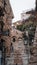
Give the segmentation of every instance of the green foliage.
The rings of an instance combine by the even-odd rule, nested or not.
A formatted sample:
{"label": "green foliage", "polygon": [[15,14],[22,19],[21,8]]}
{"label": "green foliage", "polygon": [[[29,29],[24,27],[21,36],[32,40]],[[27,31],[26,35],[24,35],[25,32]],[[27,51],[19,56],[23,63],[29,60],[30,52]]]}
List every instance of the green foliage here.
{"label": "green foliage", "polygon": [[17,26],[17,29],[21,31],[24,31],[26,27],[24,26],[26,25],[21,25]]}
{"label": "green foliage", "polygon": [[[36,26],[33,22],[29,21],[31,22],[27,22],[24,24],[17,26],[17,29],[24,32],[23,35],[24,41],[27,40],[25,41],[29,41],[29,45],[32,45],[33,42],[31,41],[34,40],[35,33],[36,27]],[[28,36],[26,35],[26,31],[28,31]]]}

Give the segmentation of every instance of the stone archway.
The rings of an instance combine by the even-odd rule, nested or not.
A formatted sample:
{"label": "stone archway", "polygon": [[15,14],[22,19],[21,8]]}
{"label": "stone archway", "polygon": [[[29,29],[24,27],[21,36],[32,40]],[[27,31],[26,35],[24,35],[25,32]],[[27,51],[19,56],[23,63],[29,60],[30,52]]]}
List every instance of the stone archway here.
{"label": "stone archway", "polygon": [[15,36],[13,36],[12,39],[13,42],[15,42],[17,37]]}

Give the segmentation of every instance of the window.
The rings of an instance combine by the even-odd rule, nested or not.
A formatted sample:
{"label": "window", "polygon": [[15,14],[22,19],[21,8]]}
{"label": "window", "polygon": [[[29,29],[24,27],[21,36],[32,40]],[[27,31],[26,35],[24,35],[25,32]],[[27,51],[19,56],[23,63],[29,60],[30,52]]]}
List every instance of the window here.
{"label": "window", "polygon": [[14,43],[16,41],[14,37],[13,40]]}
{"label": "window", "polygon": [[9,36],[10,32],[9,29],[5,31],[3,31],[3,35],[5,36]]}
{"label": "window", "polygon": [[1,33],[3,30],[4,22],[2,21],[0,21],[0,29]]}
{"label": "window", "polygon": [[1,8],[0,6],[0,16],[4,16],[3,9],[5,8]]}
{"label": "window", "polygon": [[16,41],[16,37],[14,35],[12,38],[12,42],[15,42]]}

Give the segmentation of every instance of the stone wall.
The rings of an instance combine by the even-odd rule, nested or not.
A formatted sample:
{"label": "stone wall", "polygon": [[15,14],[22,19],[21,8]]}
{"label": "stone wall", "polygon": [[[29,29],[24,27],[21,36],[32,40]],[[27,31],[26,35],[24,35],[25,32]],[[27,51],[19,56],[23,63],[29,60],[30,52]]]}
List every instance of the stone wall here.
{"label": "stone wall", "polygon": [[10,49],[11,39],[11,35],[10,34],[12,30],[12,22],[13,16],[14,18],[13,12],[10,5],[9,0],[0,0],[0,49],[2,52],[2,60],[1,60],[3,65],[5,65],[5,58],[8,56],[10,56]]}

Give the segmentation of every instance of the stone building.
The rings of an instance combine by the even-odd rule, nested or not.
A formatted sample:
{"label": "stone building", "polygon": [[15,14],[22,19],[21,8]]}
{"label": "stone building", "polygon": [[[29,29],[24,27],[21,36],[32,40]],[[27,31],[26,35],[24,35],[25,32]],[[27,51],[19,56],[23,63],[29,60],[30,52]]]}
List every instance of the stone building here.
{"label": "stone building", "polygon": [[[35,38],[34,38],[34,42],[32,46],[30,46],[28,45],[27,47],[24,43],[25,43],[22,37],[22,32],[15,29],[12,29],[11,23],[12,24],[12,20],[14,16],[9,2],[9,0],[0,0],[0,55],[1,57],[0,58],[1,65],[12,65],[15,64],[15,65],[37,65],[37,23],[36,24]],[[37,22],[37,0],[36,0],[36,7],[35,10],[33,10],[26,12],[26,14],[31,14],[32,18],[30,18],[27,20],[29,22],[30,20],[33,21],[34,24],[35,24],[35,20]],[[31,54],[30,54],[30,51],[31,51]],[[31,50],[30,49],[31,49]],[[30,55],[29,54],[30,54]]]}
{"label": "stone building", "polygon": [[31,15],[35,17],[34,20],[32,16],[32,20],[36,26],[35,37],[34,36],[34,41],[32,46],[30,46],[32,51],[32,52],[31,56],[29,60],[29,64],[27,65],[37,65],[37,0],[36,1],[36,6],[35,10],[29,11],[25,13],[28,14],[33,14]]}
{"label": "stone building", "polygon": [[5,65],[5,58],[10,55],[10,50],[11,38],[10,33],[12,29],[12,25],[11,27],[12,23],[12,19],[14,18],[13,12],[10,5],[9,0],[0,0],[0,52],[1,50],[0,56],[2,52],[2,57],[0,59],[1,65],[3,65],[1,64]]}

